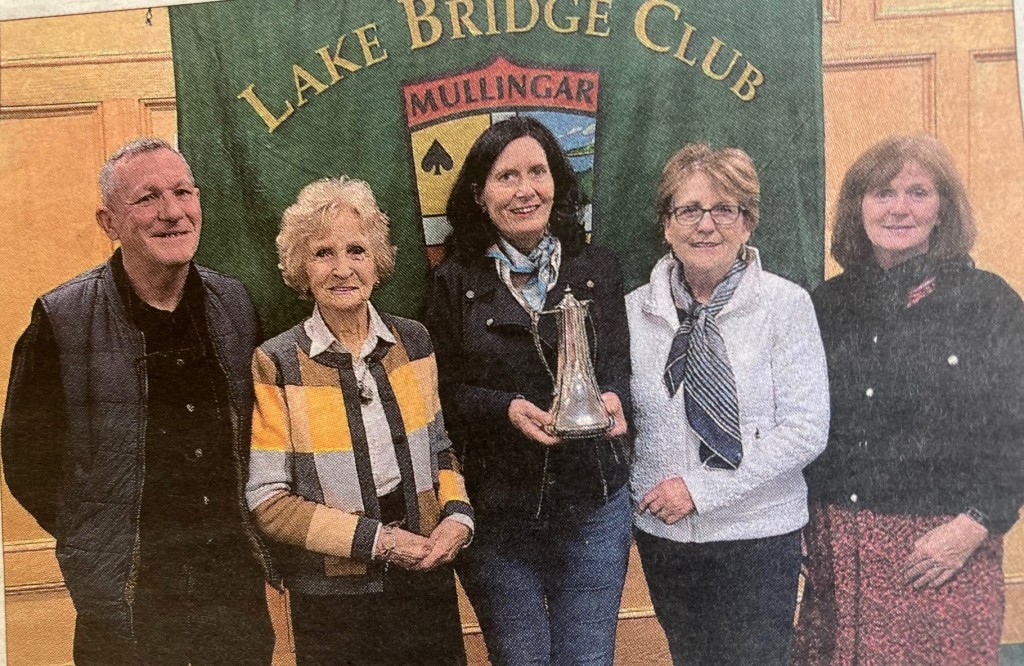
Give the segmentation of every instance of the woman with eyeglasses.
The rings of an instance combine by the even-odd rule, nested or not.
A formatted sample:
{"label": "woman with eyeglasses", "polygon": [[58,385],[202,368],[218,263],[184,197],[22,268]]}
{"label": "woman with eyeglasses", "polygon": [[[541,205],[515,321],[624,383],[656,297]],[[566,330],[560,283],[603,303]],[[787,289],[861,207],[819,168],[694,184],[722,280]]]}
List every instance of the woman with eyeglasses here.
{"label": "woman with eyeglasses", "polygon": [[1002,536],[1017,519],[1024,496],[1024,310],[1020,297],[998,276],[975,268],[969,255],[976,233],[965,187],[948,152],[935,138],[920,135],[885,139],[865,152],[847,172],[839,195],[831,252],[845,272],[819,286],[813,294],[829,363],[833,409],[828,451],[807,470],[812,518],[807,530],[808,572],[797,634],[797,662],[811,664],[997,664],[1004,603]]}
{"label": "woman with eyeglasses", "polygon": [[822,452],[827,438],[829,407],[825,359],[814,311],[806,290],[762,269],[758,252],[746,244],[759,219],[759,180],[751,157],[737,148],[713,149],[705,144],[688,144],[669,158],[658,185],[659,228],[670,251],[653,268],[650,282],[627,295],[636,439],[631,484],[636,510],[636,540],[655,612],[666,634],[674,664],[788,664],[801,552],[800,531],[809,518],[803,468]]}

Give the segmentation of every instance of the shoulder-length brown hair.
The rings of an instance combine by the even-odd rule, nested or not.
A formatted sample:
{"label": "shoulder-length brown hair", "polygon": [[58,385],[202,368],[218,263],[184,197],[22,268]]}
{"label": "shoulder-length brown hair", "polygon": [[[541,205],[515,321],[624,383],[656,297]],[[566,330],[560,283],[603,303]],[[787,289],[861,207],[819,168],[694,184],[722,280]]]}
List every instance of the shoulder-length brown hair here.
{"label": "shoulder-length brown hair", "polygon": [[844,269],[865,263],[874,253],[864,228],[862,213],[862,200],[868,192],[888,184],[910,162],[916,163],[932,176],[940,199],[938,222],[932,231],[927,254],[932,257],[942,259],[966,256],[974,245],[976,230],[972,211],[963,182],[948,151],[937,139],[927,135],[892,136],[874,145],[861,155],[848,170],[843,181],[837,206],[830,253]]}
{"label": "shoulder-length brown hair", "polygon": [[470,149],[455,182],[447,202],[446,216],[453,229],[447,241],[461,258],[472,260],[482,256],[487,249],[498,240],[498,231],[490,217],[477,201],[477,197],[484,188],[487,177],[500,155],[508,145],[518,138],[529,137],[537,141],[544,151],[554,183],[554,198],[549,222],[551,234],[558,238],[566,255],[571,257],[579,253],[585,243],[586,234],[582,214],[586,202],[577,177],[568,158],[552,132],[541,122],[529,116],[515,116],[490,126],[478,137]]}

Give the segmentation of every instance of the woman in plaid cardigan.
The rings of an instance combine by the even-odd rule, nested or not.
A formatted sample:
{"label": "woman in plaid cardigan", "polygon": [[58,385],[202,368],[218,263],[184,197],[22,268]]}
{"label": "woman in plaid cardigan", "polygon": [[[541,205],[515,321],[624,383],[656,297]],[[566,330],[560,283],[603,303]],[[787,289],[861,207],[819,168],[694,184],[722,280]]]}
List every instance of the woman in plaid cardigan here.
{"label": "woman in plaid cardigan", "polygon": [[285,212],[277,245],[285,282],[316,303],[311,317],[260,346],[253,358],[255,402],[247,501],[257,524],[274,541],[275,562],[289,591],[297,664],[464,664],[465,660],[450,560],[469,539],[474,524],[461,473],[446,433],[437,396],[436,366],[429,336],[421,323],[378,312],[368,300],[374,286],[393,271],[395,250],[389,239],[387,217],[379,210],[367,184],[343,177],[312,182]]}

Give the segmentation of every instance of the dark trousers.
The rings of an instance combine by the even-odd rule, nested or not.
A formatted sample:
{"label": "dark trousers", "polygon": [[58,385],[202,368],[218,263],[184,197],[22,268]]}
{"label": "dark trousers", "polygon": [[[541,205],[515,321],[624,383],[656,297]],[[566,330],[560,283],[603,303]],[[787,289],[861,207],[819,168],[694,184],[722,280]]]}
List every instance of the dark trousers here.
{"label": "dark trousers", "polygon": [[274,642],[274,635],[266,603],[264,579],[256,564],[233,554],[219,559],[182,562],[170,558],[156,567],[141,567],[133,609],[135,641],[119,635],[99,619],[80,615],[76,621],[74,641],[74,661],[77,666],[164,666],[211,665],[263,666],[271,664]]}
{"label": "dark trousers", "polygon": [[800,531],[759,539],[704,543],[681,543],[653,536],[637,530],[636,541],[655,612],[665,632],[674,665],[745,666],[749,664],[785,666],[789,661],[800,564]]}
{"label": "dark trousers", "polygon": [[[408,571],[392,565],[384,574],[382,593],[343,595],[313,595],[290,591],[290,605],[297,666],[464,666],[466,662],[452,566],[444,566],[432,571]],[[379,498],[384,523],[399,519],[404,515],[403,497],[400,489]]]}

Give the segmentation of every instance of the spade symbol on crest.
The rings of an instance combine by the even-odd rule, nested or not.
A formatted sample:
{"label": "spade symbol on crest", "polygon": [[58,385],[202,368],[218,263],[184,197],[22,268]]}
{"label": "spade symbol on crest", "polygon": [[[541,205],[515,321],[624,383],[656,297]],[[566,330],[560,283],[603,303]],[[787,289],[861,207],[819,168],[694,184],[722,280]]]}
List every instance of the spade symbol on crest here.
{"label": "spade symbol on crest", "polygon": [[448,171],[452,170],[454,163],[452,157],[439,142],[436,138],[427,151],[421,163],[421,167],[425,173],[433,171],[433,175],[441,175],[441,170]]}

